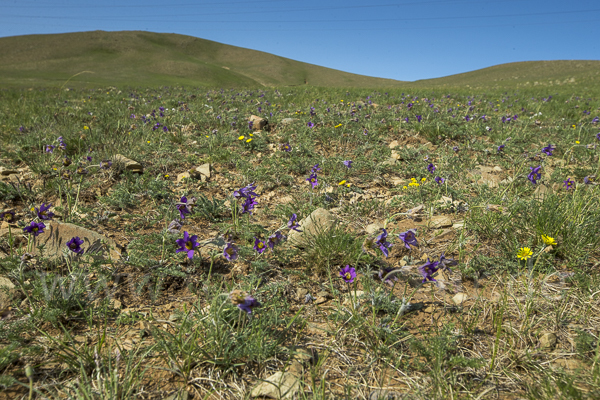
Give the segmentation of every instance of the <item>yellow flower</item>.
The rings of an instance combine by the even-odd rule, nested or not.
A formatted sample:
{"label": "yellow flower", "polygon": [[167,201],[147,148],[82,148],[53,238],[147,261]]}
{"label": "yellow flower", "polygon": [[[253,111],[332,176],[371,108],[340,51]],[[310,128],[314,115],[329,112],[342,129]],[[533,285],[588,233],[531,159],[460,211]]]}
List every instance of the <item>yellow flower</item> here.
{"label": "yellow flower", "polygon": [[146,142],[149,144],[152,142],[149,140]]}
{"label": "yellow flower", "polygon": [[573,123],[572,128],[575,129],[576,127],[575,123],[574,125]]}
{"label": "yellow flower", "polygon": [[209,138],[209,136],[207,135],[204,136],[207,138]]}
{"label": "yellow flower", "polygon": [[416,178],[412,177],[414,178],[411,178],[411,182],[417,183],[415,182],[417,182]]}
{"label": "yellow flower", "polygon": [[424,177],[420,180],[423,182],[427,181],[426,180],[426,178]]}
{"label": "yellow flower", "polygon": [[546,245],[556,245],[557,243],[554,238],[551,237],[546,235],[543,235],[541,236],[543,241]]}
{"label": "yellow flower", "polygon": [[578,141],[575,141],[576,144],[580,144],[580,141],[576,140]]}
{"label": "yellow flower", "polygon": [[523,247],[522,249],[521,247],[517,253],[517,257],[522,260],[527,260],[531,257],[533,253],[531,249],[528,247]]}
{"label": "yellow flower", "polygon": [[163,176],[166,178],[169,178],[169,175],[167,174]]}
{"label": "yellow flower", "polygon": [[403,186],[402,190],[403,188],[403,190],[407,190],[407,186]]}
{"label": "yellow flower", "polygon": [[253,137],[253,134],[251,133],[248,135],[251,137]]}
{"label": "yellow flower", "polygon": [[241,135],[243,136],[238,137],[238,140],[242,140],[245,139],[245,136]]}
{"label": "yellow flower", "polygon": [[346,188],[347,186],[348,188],[352,186],[351,185],[353,184],[350,183],[346,184]]}
{"label": "yellow flower", "polygon": [[252,141],[254,139],[250,138],[245,141],[248,143]]}
{"label": "yellow flower", "polygon": [[346,182],[346,180],[342,180],[341,183],[340,181],[338,185],[344,185]]}
{"label": "yellow flower", "polygon": [[340,102],[344,102],[343,98],[342,100],[341,98]]}
{"label": "yellow flower", "polygon": [[89,127],[88,126],[84,126],[83,129],[85,130],[89,130]]}
{"label": "yellow flower", "polygon": [[334,126],[334,128],[337,128],[342,126],[341,122],[340,124]]}

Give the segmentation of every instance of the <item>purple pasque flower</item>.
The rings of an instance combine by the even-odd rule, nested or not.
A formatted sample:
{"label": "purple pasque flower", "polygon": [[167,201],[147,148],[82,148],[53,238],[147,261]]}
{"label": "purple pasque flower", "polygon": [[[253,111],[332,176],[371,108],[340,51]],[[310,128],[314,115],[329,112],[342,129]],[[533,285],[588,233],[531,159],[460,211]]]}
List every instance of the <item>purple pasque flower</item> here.
{"label": "purple pasque flower", "polygon": [[422,115],[416,115],[416,118],[418,122],[421,122],[422,120]]}
{"label": "purple pasque flower", "polygon": [[244,202],[242,204],[242,214],[246,213],[251,214],[252,214],[252,210],[254,209],[254,206],[258,204],[255,200],[256,199],[249,196],[248,196]]}
{"label": "purple pasque flower", "polygon": [[47,153],[51,153],[51,155],[56,147],[57,146],[52,145],[46,145],[45,152]]}
{"label": "purple pasque flower", "polygon": [[438,264],[439,266],[439,262],[431,262],[429,258],[428,258],[426,263],[418,268],[419,271],[423,277],[423,281],[422,282],[424,283],[429,280],[430,281],[435,281],[437,280],[433,278],[433,274],[435,274],[439,269]]}
{"label": "purple pasque flower", "polygon": [[544,153],[548,156],[552,156],[554,151],[556,147],[555,145],[549,144],[549,145],[543,148],[542,151]]}
{"label": "purple pasque flower", "polygon": [[504,148],[505,148],[505,144],[502,144],[498,146],[497,149],[497,153],[499,153],[503,152]]}
{"label": "purple pasque flower", "polygon": [[100,168],[103,169],[109,169],[112,165],[112,161],[110,160],[104,160],[100,162]]}
{"label": "purple pasque flower", "polygon": [[450,270],[450,268],[448,267],[452,266],[457,265],[457,261],[453,259],[447,259],[444,254],[444,252],[442,252],[441,256],[440,254],[440,259],[439,263],[440,269],[446,269]]}
{"label": "purple pasque flower", "polygon": [[47,226],[42,222],[37,223],[33,221],[31,221],[30,225],[23,228],[23,232],[33,234],[36,238],[39,234],[44,233],[44,228]]}
{"label": "purple pasque flower", "polygon": [[436,169],[436,167],[431,163],[429,163],[427,167],[428,173],[429,171],[432,175]]}
{"label": "purple pasque flower", "polygon": [[530,167],[531,171],[528,175],[528,179],[534,184],[537,184],[537,179],[538,181],[541,177],[540,168],[541,170],[541,165],[540,165],[536,167]]}
{"label": "purple pasque flower", "polygon": [[318,178],[316,172],[314,172],[310,174],[310,176],[305,180],[311,184],[312,188],[313,189],[318,186]]}
{"label": "purple pasque flower", "polygon": [[177,203],[176,206],[179,212],[181,220],[185,219],[186,214],[191,214],[191,212],[189,208],[188,207],[188,200],[186,196],[182,196],[180,199],[180,202]]}
{"label": "purple pasque flower", "polygon": [[319,164],[315,164],[311,169],[311,173],[315,173],[321,171],[321,167],[320,169]]}
{"label": "purple pasque flower", "polygon": [[1,213],[0,214],[0,220],[5,221],[8,223],[11,223],[15,221],[15,211],[13,210],[8,210]]}
{"label": "purple pasque flower", "polygon": [[353,161],[349,160],[345,160],[344,162],[343,160],[343,164],[349,169],[351,168]]}
{"label": "purple pasque flower", "polygon": [[66,244],[69,249],[70,250],[77,254],[83,254],[83,250],[84,251],[81,247],[81,245],[85,242],[77,236],[70,239]]}
{"label": "purple pasque flower", "polygon": [[176,220],[174,220],[170,222],[167,228],[167,231],[170,233],[174,234],[178,234],[183,225],[178,221]]}
{"label": "purple pasque flower", "polygon": [[347,283],[353,283],[357,275],[356,272],[355,268],[351,267],[347,264],[345,267],[340,270],[339,274],[342,279]]}
{"label": "purple pasque flower", "polygon": [[419,245],[416,238],[416,230],[412,229],[410,229],[405,232],[399,233],[399,237],[402,241],[407,249],[411,250],[411,246],[419,247]]}
{"label": "purple pasque flower", "polygon": [[63,166],[66,167],[70,166],[72,162],[72,160],[66,156],[65,156],[63,160]]}
{"label": "purple pasque flower", "polygon": [[563,186],[568,190],[573,189],[575,186],[575,182],[569,178],[566,178],[568,179],[564,181],[563,180],[564,184]]}
{"label": "purple pasque flower", "polygon": [[289,143],[286,143],[281,145],[281,150],[285,152],[290,152],[292,149]]}
{"label": "purple pasque flower", "polygon": [[43,203],[42,204],[39,209],[36,206],[35,210],[37,217],[41,220],[50,220],[54,217],[54,213],[50,212],[49,210],[52,204],[50,203],[47,204]]}
{"label": "purple pasque flower", "polygon": [[458,146],[454,146],[453,149],[453,150],[456,154],[457,152],[458,154],[459,148]]}
{"label": "purple pasque flower", "polygon": [[176,253],[182,252],[186,252],[189,259],[193,259],[194,251],[199,245],[197,241],[197,235],[190,236],[188,232],[184,230],[184,238],[176,240],[176,244],[180,246],[180,248],[176,250]]}
{"label": "purple pasque flower", "polygon": [[[589,184],[595,185],[596,183],[594,182],[596,177],[595,175],[590,175],[585,177],[584,176],[583,183],[587,185],[591,185]],[[1,218],[1,213],[0,216]]]}
{"label": "purple pasque flower", "polygon": [[310,121],[307,123],[307,126],[312,129],[313,127],[314,129],[315,124]]}
{"label": "purple pasque flower", "polygon": [[239,290],[234,290],[228,295],[233,304],[239,308],[240,310],[244,311],[249,315],[251,315],[253,309],[262,306],[256,299],[244,292]]}
{"label": "purple pasque flower", "polygon": [[399,270],[392,267],[383,267],[383,268],[379,270],[378,275],[380,280],[388,284],[393,286],[394,282],[398,281],[398,279],[395,274],[389,274],[392,272],[399,271]]}
{"label": "purple pasque flower", "polygon": [[297,216],[294,212],[287,223],[287,227],[291,230],[292,230],[299,232],[303,232],[298,228],[300,227],[298,223],[296,222]]}
{"label": "purple pasque flower", "polygon": [[267,247],[264,241],[261,241],[259,238],[255,237],[255,240],[253,248],[260,254],[261,254],[265,251]]}
{"label": "purple pasque flower", "polygon": [[285,237],[281,232],[277,231],[273,235],[269,236],[266,242],[268,247],[272,252],[274,248],[278,244],[285,239]]}
{"label": "purple pasque flower", "polygon": [[385,256],[388,257],[389,253],[389,248],[392,247],[392,244],[386,241],[388,235],[387,232],[386,228],[382,228],[382,231],[380,235],[375,238],[374,244],[379,246],[380,249]]}
{"label": "purple pasque flower", "polygon": [[238,257],[238,250],[235,244],[231,242],[229,242],[224,246],[223,253],[224,257],[229,261],[233,261],[237,259]]}
{"label": "purple pasque flower", "polygon": [[252,183],[245,187],[240,189],[233,192],[233,196],[237,199],[244,198],[248,198],[252,196],[259,197],[259,195],[253,191],[258,187]]}
{"label": "purple pasque flower", "polygon": [[596,133],[596,137],[599,141],[600,139],[600,131],[597,135]]}
{"label": "purple pasque flower", "polygon": [[64,141],[62,136],[61,135],[58,139],[59,146],[58,147],[63,150],[66,150],[66,145]]}

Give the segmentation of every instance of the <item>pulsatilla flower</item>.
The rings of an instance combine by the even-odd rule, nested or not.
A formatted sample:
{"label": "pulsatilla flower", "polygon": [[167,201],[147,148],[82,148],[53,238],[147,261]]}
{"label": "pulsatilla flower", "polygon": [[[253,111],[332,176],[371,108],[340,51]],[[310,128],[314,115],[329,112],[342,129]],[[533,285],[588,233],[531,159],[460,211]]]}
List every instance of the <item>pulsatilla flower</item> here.
{"label": "pulsatilla flower", "polygon": [[71,159],[65,156],[63,160],[63,166],[66,167],[70,166],[72,162]]}
{"label": "pulsatilla flower", "polygon": [[504,148],[505,148],[505,144],[502,144],[498,146],[497,149],[497,153],[499,153],[503,152]]}
{"label": "pulsatilla flower", "polygon": [[57,147],[53,145],[46,145],[45,152],[48,153],[52,154],[54,150]]}
{"label": "pulsatilla flower", "polygon": [[549,246],[552,245],[556,245],[557,243],[555,239],[549,236],[545,235],[541,235],[542,240],[545,244]]}
{"label": "pulsatilla flower", "polygon": [[524,248],[520,248],[517,253],[517,258],[518,258],[522,260],[528,260],[533,254],[532,250],[528,247],[522,247]]}
{"label": "pulsatilla flower", "polygon": [[29,226],[26,226],[23,230],[25,233],[29,233],[34,235],[36,238],[39,234],[44,233],[44,228],[47,226],[42,222],[37,223],[33,221],[32,221]]}
{"label": "pulsatilla flower", "polygon": [[103,169],[109,169],[112,165],[112,161],[110,160],[104,160],[100,162],[100,168]]}
{"label": "pulsatilla flower", "polygon": [[170,233],[174,234],[178,234],[181,228],[182,228],[182,224],[178,221],[176,220],[172,220],[174,221],[171,221],[167,228],[167,231]]}
{"label": "pulsatilla flower", "polygon": [[281,145],[281,150],[285,152],[290,152],[292,150],[290,144],[288,143],[286,143]]}
{"label": "pulsatilla flower", "polygon": [[313,189],[318,186],[318,178],[316,172],[314,172],[310,174],[310,176],[305,180],[310,183]]}
{"label": "pulsatilla flower", "polygon": [[399,233],[399,237],[402,241],[407,249],[411,250],[411,246],[419,247],[419,245],[416,238],[416,230],[412,229],[410,229],[405,232]]}
{"label": "pulsatilla flower", "polygon": [[315,164],[311,169],[311,173],[315,173],[322,170],[321,169],[320,167],[319,169],[319,164]]}
{"label": "pulsatilla flower", "polygon": [[343,160],[343,163],[348,169],[351,168],[353,161],[349,160],[345,160],[344,162]]}
{"label": "pulsatilla flower", "polygon": [[429,163],[427,167],[428,173],[429,171],[432,175],[436,169],[436,167],[431,163]]}
{"label": "pulsatilla flower", "polygon": [[229,242],[224,246],[223,253],[224,257],[229,261],[233,261],[237,259],[238,257],[238,250],[234,243],[230,242]]}
{"label": "pulsatilla flower", "polygon": [[81,247],[81,246],[84,242],[83,240],[78,237],[74,237],[66,243],[67,247],[72,251],[77,254],[83,254],[83,250],[84,251]]}
{"label": "pulsatilla flower", "polygon": [[15,221],[15,211],[13,210],[9,210],[1,213],[0,214],[0,220],[6,221],[7,223],[11,223]]}
{"label": "pulsatilla flower", "polygon": [[255,240],[253,248],[260,254],[262,254],[266,249],[266,245],[264,241],[262,241],[256,237],[255,236]]}
{"label": "pulsatilla flower", "polygon": [[245,187],[240,189],[233,192],[233,196],[237,199],[244,198],[248,198],[252,196],[259,197],[254,191],[255,189],[256,191],[257,186],[252,183]]}
{"label": "pulsatilla flower", "polygon": [[193,202],[188,200],[186,196],[182,196],[176,206],[180,214],[180,218],[183,220],[184,219],[186,214],[191,214],[191,207],[193,204]]}
{"label": "pulsatilla flower", "polygon": [[41,220],[50,220],[54,217],[54,213],[50,212],[49,210],[52,205],[51,203],[45,204],[43,202],[39,209],[36,206],[35,210],[37,217]]}
{"label": "pulsatilla flower", "polygon": [[390,267],[385,267],[381,269],[380,269],[378,273],[379,279],[385,283],[386,283],[393,286],[394,282],[398,281],[398,279],[395,275],[396,271],[400,271],[400,270]]}
{"label": "pulsatilla flower", "polygon": [[79,165],[76,171],[77,173],[77,174],[81,175],[88,174],[89,172],[84,166],[80,165]]}
{"label": "pulsatilla flower", "polygon": [[374,244],[378,245],[383,254],[387,257],[388,257],[389,253],[389,248],[393,245],[390,243],[386,241],[388,235],[387,232],[386,228],[382,228],[382,233],[378,236],[375,239]]}
{"label": "pulsatilla flower", "polygon": [[445,179],[438,176],[437,175],[434,179],[434,181],[440,185],[442,185],[445,181]]}
{"label": "pulsatilla flower", "polygon": [[357,275],[356,272],[355,268],[351,267],[347,264],[345,267],[340,270],[339,274],[342,279],[347,283],[353,283]]}
{"label": "pulsatilla flower", "polygon": [[569,178],[566,178],[568,179],[564,181],[563,180],[564,184],[563,186],[568,190],[573,189],[575,186],[575,182]]}
{"label": "pulsatilla flower", "polygon": [[436,280],[433,276],[439,269],[438,264],[439,266],[439,262],[433,262],[428,258],[426,263],[419,267],[419,271],[423,277],[423,284],[427,281],[436,281]]}
{"label": "pulsatilla flower", "polygon": [[184,238],[176,240],[176,244],[180,246],[180,248],[176,250],[176,253],[182,252],[186,252],[189,259],[193,259],[194,251],[199,245],[197,242],[197,235],[190,236],[188,232],[184,230]]}
{"label": "pulsatilla flower", "polygon": [[231,300],[233,305],[237,306],[240,310],[244,311],[249,315],[251,315],[253,309],[261,306],[260,302],[259,302],[254,298],[245,292],[238,290],[233,290],[229,295],[230,300]]}
{"label": "pulsatilla flower", "polygon": [[542,147],[542,152],[546,154],[548,156],[552,156],[554,151],[556,147],[555,145],[549,144],[549,145],[543,148]]}
{"label": "pulsatilla flower", "polygon": [[253,210],[255,205],[259,203],[255,202],[255,199],[250,196],[246,198],[246,199],[242,205],[242,214],[247,213],[252,214],[252,210]]}
{"label": "pulsatilla flower", "polygon": [[597,183],[595,182],[596,176],[594,175],[590,175],[585,177],[584,176],[583,183],[587,185],[596,185]]}
{"label": "pulsatilla flower", "polygon": [[450,268],[448,267],[452,266],[457,265],[457,261],[453,259],[447,259],[444,254],[443,252],[440,256],[440,258],[439,265],[441,269],[446,269],[450,270]]}
{"label": "pulsatilla flower", "polygon": [[267,245],[272,252],[274,248],[278,244],[285,239],[285,237],[281,232],[277,231],[272,235],[268,237],[267,241]]}
{"label": "pulsatilla flower", "polygon": [[534,167],[530,167],[531,171],[528,175],[528,179],[534,184],[537,184],[537,179],[538,181],[541,177],[540,168],[541,170],[541,164],[540,166]]}
{"label": "pulsatilla flower", "polygon": [[298,228],[300,227],[298,223],[296,222],[297,216],[294,212],[287,223],[287,227],[291,230],[294,230],[298,232],[303,232]]}
{"label": "pulsatilla flower", "polygon": [[313,127],[314,129],[315,124],[310,121],[307,123],[307,126],[312,129]]}

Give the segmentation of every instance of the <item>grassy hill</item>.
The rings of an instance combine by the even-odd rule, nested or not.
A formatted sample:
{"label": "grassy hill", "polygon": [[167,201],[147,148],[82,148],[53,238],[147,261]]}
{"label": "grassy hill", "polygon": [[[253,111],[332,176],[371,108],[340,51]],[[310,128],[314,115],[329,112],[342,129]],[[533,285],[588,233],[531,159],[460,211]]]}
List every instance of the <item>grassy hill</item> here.
{"label": "grassy hill", "polygon": [[561,85],[594,87],[600,83],[600,61],[535,61],[504,64],[478,70],[440,78],[408,82],[358,75],[292,60],[267,53],[228,45],[184,35],[135,31],[107,32],[106,31],[43,35],[30,35],[0,38],[0,83],[3,87],[60,86],[69,81],[70,86],[126,85],[139,86],[184,85],[219,87],[291,86],[306,85],[328,87],[404,87],[408,88],[467,87],[475,88],[552,86]]}
{"label": "grassy hill", "polygon": [[133,31],[110,32],[95,31],[89,32],[45,35],[31,35],[0,38],[0,83],[4,86],[62,85],[74,75],[69,84],[154,86],[163,85],[184,85],[230,87],[235,86],[291,86],[308,84],[315,86],[338,87],[365,87],[400,86],[402,82],[389,79],[376,78],[353,74],[301,62],[258,51],[228,45],[184,35]]}

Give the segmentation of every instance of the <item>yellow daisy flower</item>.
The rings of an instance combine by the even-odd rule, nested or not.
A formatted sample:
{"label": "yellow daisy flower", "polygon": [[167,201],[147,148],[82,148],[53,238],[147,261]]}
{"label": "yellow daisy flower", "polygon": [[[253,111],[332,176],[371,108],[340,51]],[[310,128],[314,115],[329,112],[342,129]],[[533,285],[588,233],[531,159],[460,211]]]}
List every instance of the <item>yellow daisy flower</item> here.
{"label": "yellow daisy flower", "polygon": [[556,245],[557,243],[554,238],[551,237],[546,235],[543,235],[541,236],[543,241],[546,245]]}
{"label": "yellow daisy flower", "polygon": [[532,250],[528,247],[522,247],[524,248],[520,248],[517,253],[517,258],[518,258],[522,260],[528,260],[533,254]]}

